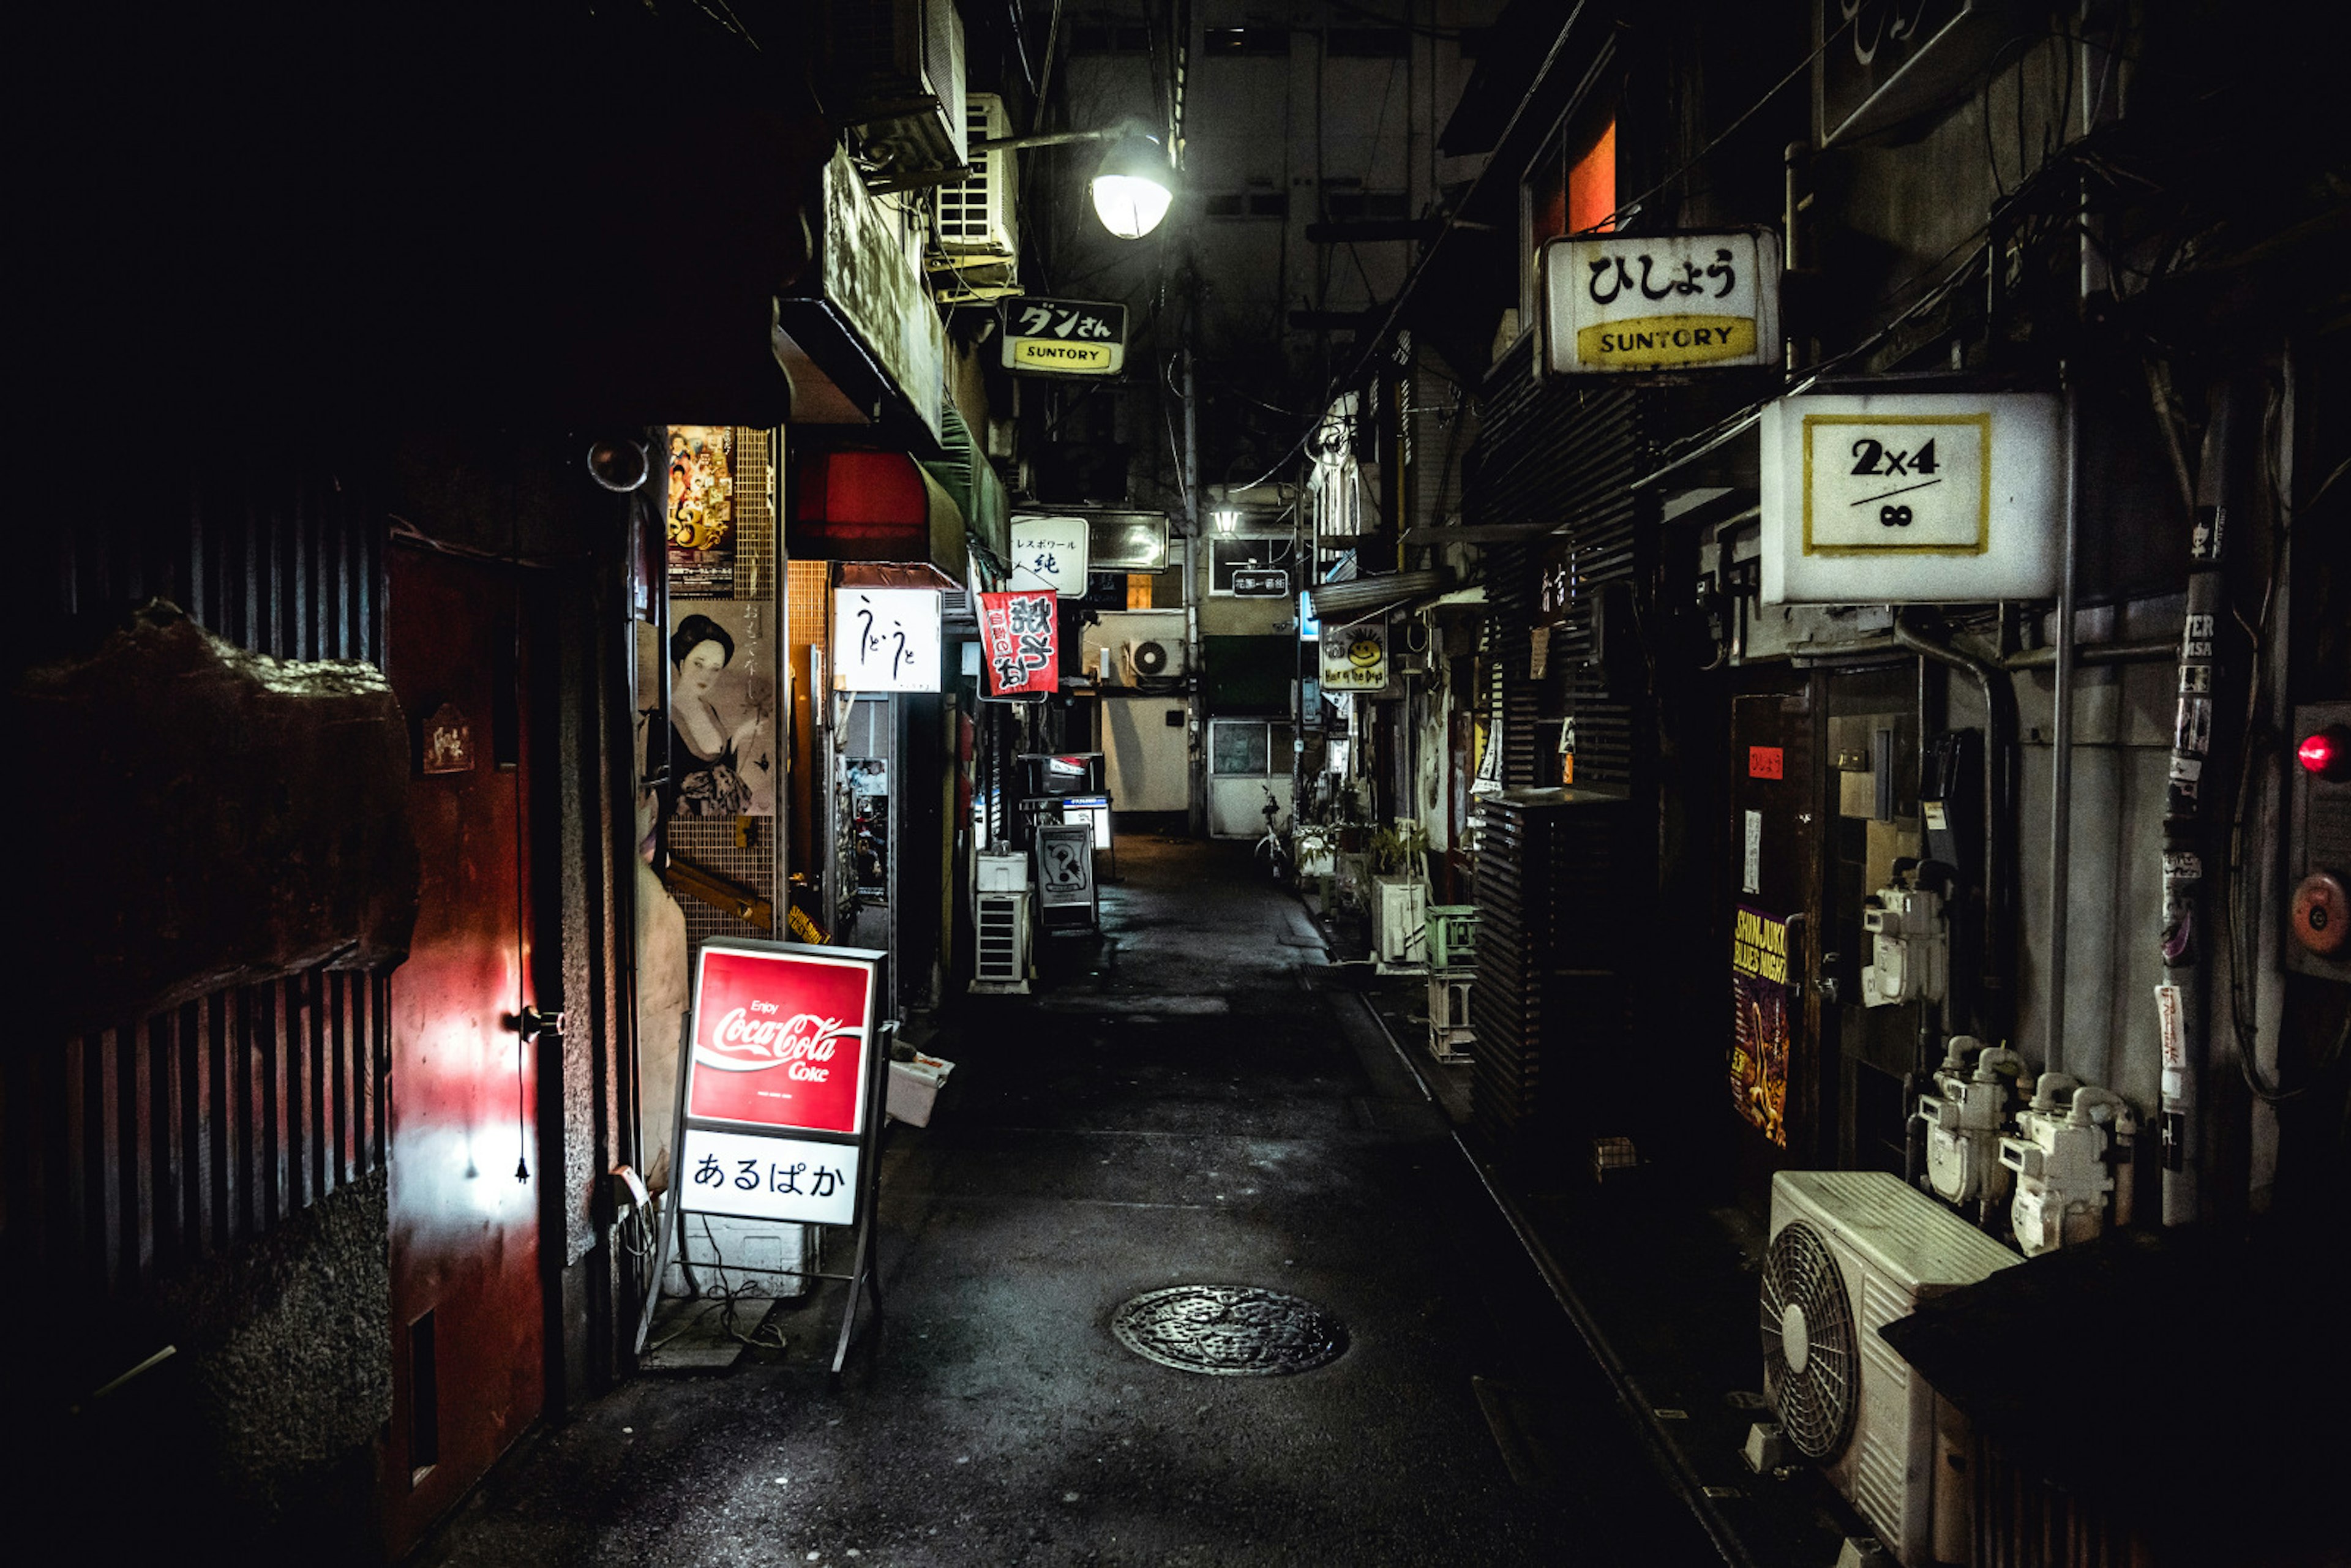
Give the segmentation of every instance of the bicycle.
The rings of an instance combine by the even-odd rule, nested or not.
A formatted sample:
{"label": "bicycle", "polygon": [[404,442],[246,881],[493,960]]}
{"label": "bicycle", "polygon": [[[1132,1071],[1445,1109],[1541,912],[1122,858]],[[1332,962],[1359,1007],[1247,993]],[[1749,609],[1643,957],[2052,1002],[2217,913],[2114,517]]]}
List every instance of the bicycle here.
{"label": "bicycle", "polygon": [[1291,880],[1293,859],[1289,841],[1278,821],[1281,809],[1280,802],[1270,787],[1265,787],[1266,802],[1262,811],[1267,822],[1266,831],[1254,847],[1254,856],[1277,883],[1287,883]]}

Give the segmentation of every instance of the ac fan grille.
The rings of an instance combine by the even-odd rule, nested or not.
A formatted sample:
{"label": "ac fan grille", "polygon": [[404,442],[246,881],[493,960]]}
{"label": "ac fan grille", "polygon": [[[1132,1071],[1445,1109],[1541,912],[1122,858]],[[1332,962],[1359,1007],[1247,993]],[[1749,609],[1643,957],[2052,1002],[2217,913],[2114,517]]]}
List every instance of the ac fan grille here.
{"label": "ac fan grille", "polygon": [[[1763,1266],[1760,1312],[1765,1366],[1765,1390],[1792,1443],[1810,1459],[1826,1459],[1841,1450],[1850,1437],[1858,1401],[1859,1363],[1857,1340],[1842,1272],[1824,1241],[1812,1227],[1800,1220],[1789,1223],[1771,1239]],[[1782,1332],[1790,1307],[1800,1310],[1805,1329],[1802,1369],[1794,1368]]]}

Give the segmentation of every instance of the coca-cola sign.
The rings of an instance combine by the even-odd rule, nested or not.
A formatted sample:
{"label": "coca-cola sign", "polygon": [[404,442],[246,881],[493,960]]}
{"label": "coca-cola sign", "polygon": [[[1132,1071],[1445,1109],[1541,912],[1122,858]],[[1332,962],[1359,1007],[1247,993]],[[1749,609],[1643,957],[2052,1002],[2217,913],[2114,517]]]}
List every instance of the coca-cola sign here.
{"label": "coca-cola sign", "polygon": [[853,1134],[861,1132],[865,1095],[862,1079],[873,970],[862,961],[712,946],[703,949],[696,993],[687,1115],[765,1127]]}

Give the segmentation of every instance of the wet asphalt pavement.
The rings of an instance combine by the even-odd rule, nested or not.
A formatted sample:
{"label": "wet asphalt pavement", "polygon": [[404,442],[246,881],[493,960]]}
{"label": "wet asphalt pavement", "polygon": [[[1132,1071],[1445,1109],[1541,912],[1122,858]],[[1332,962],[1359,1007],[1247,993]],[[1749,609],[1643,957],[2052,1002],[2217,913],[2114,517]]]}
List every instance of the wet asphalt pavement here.
{"label": "wet asphalt pavement", "polygon": [[[963,998],[956,1030],[933,1048],[958,1063],[929,1128],[893,1127],[884,1154],[880,1252],[887,1312],[835,1391],[825,1377],[839,1286],[782,1319],[791,1349],[716,1375],[643,1376],[523,1445],[415,1560],[425,1564],[1173,1564],[1705,1563],[1714,1554],[1643,1458],[1633,1427],[1415,1078],[1334,968],[1299,902],[1254,877],[1242,850],[1137,839],[1121,843],[1101,939],[1052,939],[1034,997]],[[1203,1376],[1142,1360],[1112,1337],[1111,1314],[1136,1294],[1186,1282],[1261,1286],[1307,1299],[1344,1322],[1350,1347],[1327,1366],[1288,1376]]]}

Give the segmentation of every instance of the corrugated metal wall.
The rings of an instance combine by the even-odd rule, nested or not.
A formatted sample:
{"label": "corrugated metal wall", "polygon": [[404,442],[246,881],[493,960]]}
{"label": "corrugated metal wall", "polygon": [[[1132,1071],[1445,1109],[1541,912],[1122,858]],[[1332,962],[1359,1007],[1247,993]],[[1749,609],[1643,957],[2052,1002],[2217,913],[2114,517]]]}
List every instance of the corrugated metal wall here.
{"label": "corrugated metal wall", "polygon": [[[377,1169],[384,1159],[389,1014],[384,975],[318,967],[262,984],[228,988],[172,1010],[67,1040],[20,1040],[0,1055],[5,1149],[0,1151],[0,1221],[10,1267],[41,1271],[46,1282],[121,1295],[168,1275],[180,1265],[266,1231],[336,1188]],[[58,616],[106,617],[154,596],[172,599],[214,632],[248,650],[289,659],[382,661],[384,522],[337,473],[294,457],[225,474],[179,473],[163,482],[121,481],[52,534],[43,610]]]}
{"label": "corrugated metal wall", "polygon": [[[1528,345],[1522,344],[1495,368],[1479,411],[1479,461],[1468,520],[1476,525],[1542,523],[1564,528],[1561,536],[1527,544],[1492,546],[1486,556],[1496,646],[1505,662],[1505,779],[1513,784],[1555,781],[1560,720],[1575,718],[1576,782],[1628,789],[1645,777],[1655,752],[1647,726],[1635,724],[1633,695],[1608,690],[1593,658],[1595,596],[1609,582],[1635,582],[1644,575],[1649,552],[1638,523],[1642,499],[1632,487],[1651,459],[1642,393],[1624,389],[1588,390],[1534,380]],[[1555,622],[1541,681],[1530,677],[1528,634],[1545,622]],[[1562,612],[1544,612],[1540,602],[1545,570],[1562,574],[1568,601]]]}

